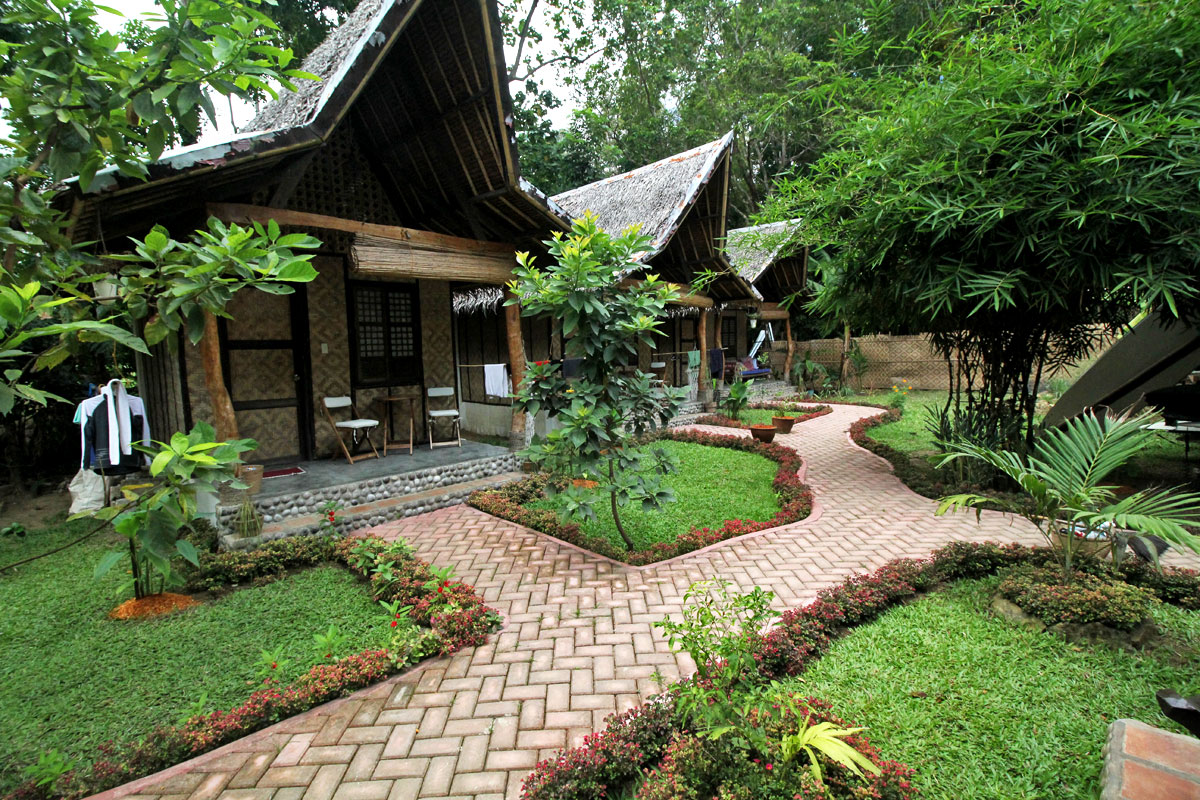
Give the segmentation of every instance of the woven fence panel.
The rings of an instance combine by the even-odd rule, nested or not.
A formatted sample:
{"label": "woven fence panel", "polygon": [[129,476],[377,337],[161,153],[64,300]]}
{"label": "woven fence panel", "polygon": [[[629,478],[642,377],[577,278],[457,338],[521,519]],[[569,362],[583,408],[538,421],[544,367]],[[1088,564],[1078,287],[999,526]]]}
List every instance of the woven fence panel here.
{"label": "woven fence panel", "polygon": [[[889,389],[901,379],[907,380],[914,389],[947,391],[949,387],[949,375],[946,361],[931,349],[926,336],[874,336],[862,337],[855,339],[867,363],[862,373],[852,378],[852,383],[862,389]],[[835,376],[841,365],[843,343],[841,339],[824,339],[796,342],[797,361],[807,357],[825,366]]]}

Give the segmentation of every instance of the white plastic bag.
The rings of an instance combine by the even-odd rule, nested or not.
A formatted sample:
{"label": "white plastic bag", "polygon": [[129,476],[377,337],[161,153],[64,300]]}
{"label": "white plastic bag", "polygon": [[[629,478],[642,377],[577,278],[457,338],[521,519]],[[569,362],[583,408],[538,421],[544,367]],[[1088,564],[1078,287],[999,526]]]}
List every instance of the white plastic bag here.
{"label": "white plastic bag", "polygon": [[104,504],[104,480],[102,476],[89,470],[80,469],[69,484],[69,490],[72,500],[69,513],[73,514],[96,510],[102,508]]}

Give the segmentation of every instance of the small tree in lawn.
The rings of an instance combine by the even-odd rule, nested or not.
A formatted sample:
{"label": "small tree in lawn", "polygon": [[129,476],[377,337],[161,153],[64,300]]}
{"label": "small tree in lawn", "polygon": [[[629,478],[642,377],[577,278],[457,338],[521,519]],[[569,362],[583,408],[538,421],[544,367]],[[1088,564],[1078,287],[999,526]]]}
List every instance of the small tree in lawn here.
{"label": "small tree in lawn", "polygon": [[509,304],[520,302],[524,315],[546,315],[562,321],[566,358],[581,358],[577,376],[568,382],[558,364],[530,364],[516,397],[517,408],[533,414],[546,409],[562,426],[537,440],[522,454],[552,474],[568,478],[601,477],[600,487],[569,486],[565,513],[570,517],[595,518],[593,504],[606,492],[616,528],[630,550],[636,547],[621,522],[619,509],[635,501],[650,509],[674,500],[672,492],[661,485],[661,477],[675,467],[665,450],[639,445],[637,437],[673,417],[683,399],[683,391],[654,384],[651,375],[627,365],[636,364],[639,342],[651,346],[667,303],[678,296],[672,287],[652,275],[637,281],[623,280],[643,267],[635,258],[648,249],[650,239],[632,228],[615,238],[601,230],[590,212],[574,222],[570,234],[545,242],[555,263],[544,272],[527,253],[519,253]]}

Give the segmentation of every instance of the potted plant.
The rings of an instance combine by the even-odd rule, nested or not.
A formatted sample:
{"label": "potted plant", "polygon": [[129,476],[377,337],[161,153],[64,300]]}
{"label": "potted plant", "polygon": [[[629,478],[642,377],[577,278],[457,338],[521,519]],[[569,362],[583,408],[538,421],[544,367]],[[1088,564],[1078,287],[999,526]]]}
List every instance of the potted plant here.
{"label": "potted plant", "polygon": [[754,438],[759,441],[765,443],[770,443],[773,439],[776,432],[776,427],[772,424],[756,424],[750,426],[749,430]]}
{"label": "potted plant", "polygon": [[778,414],[772,416],[772,422],[779,433],[786,434],[790,433],[796,421],[795,412],[795,406],[789,403],[780,407]]}

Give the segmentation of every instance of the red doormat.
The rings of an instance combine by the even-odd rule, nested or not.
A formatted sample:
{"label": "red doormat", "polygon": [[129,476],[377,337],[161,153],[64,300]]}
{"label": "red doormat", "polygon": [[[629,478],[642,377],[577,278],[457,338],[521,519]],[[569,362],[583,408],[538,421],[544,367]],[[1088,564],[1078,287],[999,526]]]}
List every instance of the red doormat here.
{"label": "red doormat", "polygon": [[265,470],[263,474],[264,479],[283,477],[304,474],[306,470],[297,466]]}

